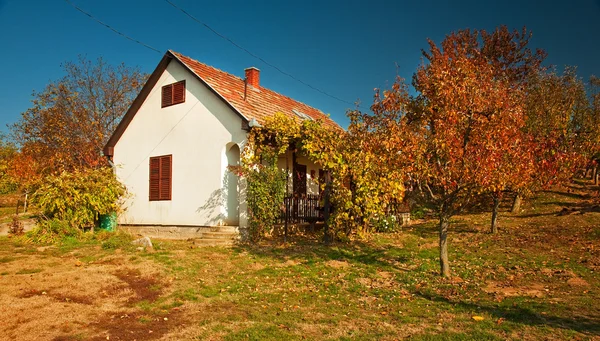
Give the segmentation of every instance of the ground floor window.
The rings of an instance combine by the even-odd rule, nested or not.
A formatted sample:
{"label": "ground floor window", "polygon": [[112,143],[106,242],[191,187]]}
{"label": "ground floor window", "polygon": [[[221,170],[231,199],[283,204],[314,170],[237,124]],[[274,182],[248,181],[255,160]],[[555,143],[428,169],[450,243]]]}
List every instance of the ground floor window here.
{"label": "ground floor window", "polygon": [[162,156],[150,157],[149,174],[149,201],[171,200],[172,188],[172,155],[166,155]]}

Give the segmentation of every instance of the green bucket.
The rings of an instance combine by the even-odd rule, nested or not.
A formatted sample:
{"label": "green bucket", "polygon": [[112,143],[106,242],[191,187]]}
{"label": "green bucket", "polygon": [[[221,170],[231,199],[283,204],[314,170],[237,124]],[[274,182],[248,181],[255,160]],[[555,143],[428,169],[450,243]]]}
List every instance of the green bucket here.
{"label": "green bucket", "polygon": [[113,231],[116,229],[117,225],[117,215],[115,211],[111,213],[99,216],[99,229],[102,229],[108,231]]}

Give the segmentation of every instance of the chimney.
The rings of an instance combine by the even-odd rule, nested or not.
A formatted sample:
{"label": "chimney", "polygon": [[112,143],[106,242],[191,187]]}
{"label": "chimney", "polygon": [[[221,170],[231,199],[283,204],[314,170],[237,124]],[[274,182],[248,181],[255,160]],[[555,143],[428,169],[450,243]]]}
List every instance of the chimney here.
{"label": "chimney", "polygon": [[250,67],[245,69],[245,75],[247,84],[248,84],[254,87],[255,88],[259,88],[260,71],[258,68],[254,67]]}

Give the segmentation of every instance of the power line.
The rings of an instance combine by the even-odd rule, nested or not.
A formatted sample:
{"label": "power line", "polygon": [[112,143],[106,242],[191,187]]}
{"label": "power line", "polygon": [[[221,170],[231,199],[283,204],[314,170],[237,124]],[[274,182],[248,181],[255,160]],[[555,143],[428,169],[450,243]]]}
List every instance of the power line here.
{"label": "power line", "polygon": [[[223,35],[205,23],[201,21],[185,10],[179,7],[169,0],[164,0],[169,4],[183,13],[198,23],[202,25],[221,38],[227,41],[239,49],[245,52],[254,58],[260,61],[284,75],[318,92],[335,100],[354,106],[355,104],[330,94],[300,79],[289,73],[284,71],[277,66],[267,61],[238,44],[229,38]],[[70,5],[78,11],[117,34],[144,47],[160,54],[163,52],[149,45],[127,35],[98,19],[88,12],[87,12],[71,2],[70,0],[64,0]]]}
{"label": "power line", "polygon": [[127,39],[143,46],[147,48],[160,54],[162,54],[163,53],[159,50],[151,46],[133,38],[121,32],[109,25],[101,21],[68,0],[65,0],[66,2],[77,10],[90,18],[98,23],[111,30],[115,33]]}
{"label": "power line", "polygon": [[219,37],[227,41],[239,49],[245,52],[254,58],[262,62],[268,66],[276,70],[282,74],[320,93],[338,101],[351,105],[354,105],[354,103],[349,102],[326,92],[305,82],[289,73],[284,71],[275,65],[265,60],[259,56],[253,53],[247,49],[241,46],[226,36],[220,33],[207,24],[198,19],[184,9],[179,7],[169,0],[164,0],[173,7],[180,11],[190,18],[196,22],[200,24],[212,32]]}

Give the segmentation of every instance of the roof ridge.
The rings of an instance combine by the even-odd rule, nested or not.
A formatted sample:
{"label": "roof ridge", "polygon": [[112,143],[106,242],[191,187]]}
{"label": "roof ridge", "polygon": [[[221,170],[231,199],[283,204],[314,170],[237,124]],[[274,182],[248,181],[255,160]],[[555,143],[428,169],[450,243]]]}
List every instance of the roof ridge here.
{"label": "roof ridge", "polygon": [[[307,104],[299,101],[291,97],[284,94],[278,92],[267,87],[260,86],[260,91],[265,90],[273,93],[277,95],[293,101],[300,104],[320,112],[326,116],[330,116],[318,108],[317,108]],[[216,71],[225,73],[238,79],[241,81],[244,81],[244,79],[236,75],[220,69],[211,65],[201,62],[193,58],[172,50],[168,50],[172,53],[182,57],[190,59],[193,61],[203,65]]]}
{"label": "roof ridge", "polygon": [[219,72],[225,73],[238,79],[242,81],[244,81],[244,79],[240,77],[226,71],[220,69],[211,65],[201,62],[191,57],[182,54],[172,50],[169,50],[171,53],[176,55],[179,57],[181,57],[189,59],[206,67],[210,68]]}

